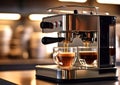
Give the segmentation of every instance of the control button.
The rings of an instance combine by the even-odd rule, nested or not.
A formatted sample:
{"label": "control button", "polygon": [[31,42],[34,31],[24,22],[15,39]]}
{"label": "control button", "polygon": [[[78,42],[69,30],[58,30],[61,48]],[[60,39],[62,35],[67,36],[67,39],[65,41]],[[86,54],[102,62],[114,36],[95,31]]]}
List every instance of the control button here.
{"label": "control button", "polygon": [[56,20],[54,23],[53,23],[55,28],[59,27],[58,26],[58,24]]}
{"label": "control button", "polygon": [[59,21],[58,24],[61,28],[62,26],[62,21]]}

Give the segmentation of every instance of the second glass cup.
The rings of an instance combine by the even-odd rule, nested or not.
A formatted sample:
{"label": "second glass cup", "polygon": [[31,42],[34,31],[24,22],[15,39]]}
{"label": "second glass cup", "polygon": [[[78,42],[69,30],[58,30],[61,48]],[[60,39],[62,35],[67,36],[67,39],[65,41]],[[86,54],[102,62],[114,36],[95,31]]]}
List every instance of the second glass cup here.
{"label": "second glass cup", "polygon": [[88,67],[93,67],[97,66],[97,62],[94,61],[97,61],[98,55],[98,50],[96,46],[87,47],[81,46],[79,47],[78,48],[78,55],[80,60],[83,59],[81,60],[85,60],[87,68]]}
{"label": "second glass cup", "polygon": [[61,68],[64,69],[68,69],[72,68],[72,67],[75,62],[75,61],[77,54],[77,47],[54,47],[53,50],[53,59],[56,64]]}

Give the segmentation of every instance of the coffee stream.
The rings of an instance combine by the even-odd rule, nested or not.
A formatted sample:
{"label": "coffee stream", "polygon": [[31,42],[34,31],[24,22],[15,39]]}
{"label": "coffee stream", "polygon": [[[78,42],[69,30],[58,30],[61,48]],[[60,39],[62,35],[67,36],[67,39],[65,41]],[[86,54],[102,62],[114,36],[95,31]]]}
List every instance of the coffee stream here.
{"label": "coffee stream", "polygon": [[68,49],[69,43],[65,41],[64,44],[64,52],[68,52]]}
{"label": "coffee stream", "polygon": [[83,45],[86,47],[89,47],[90,46],[90,42],[89,41],[85,41],[84,43],[83,41]]}

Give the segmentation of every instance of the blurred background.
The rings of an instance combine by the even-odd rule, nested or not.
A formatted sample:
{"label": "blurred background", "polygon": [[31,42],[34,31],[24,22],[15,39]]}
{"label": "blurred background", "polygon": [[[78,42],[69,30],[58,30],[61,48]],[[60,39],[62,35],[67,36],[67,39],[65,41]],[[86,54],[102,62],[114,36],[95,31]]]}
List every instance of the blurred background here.
{"label": "blurred background", "polygon": [[[120,10],[119,12],[120,5],[119,0],[111,0],[115,2],[110,2],[110,0],[102,0],[76,0],[77,1],[84,1],[82,2],[75,2],[75,0],[66,2],[68,1],[58,0],[10,0],[4,1],[6,0],[0,0],[0,60],[11,59],[11,60],[20,59],[40,59],[49,58],[51,57],[52,47],[56,46],[57,45],[56,43],[48,45],[44,45],[41,43],[41,39],[43,36],[47,36],[49,34],[46,34],[42,33],[40,26],[40,23],[43,17],[52,15],[46,10],[49,8],[67,5],[71,5],[88,6],[95,6],[99,7],[98,14],[100,14],[113,15],[117,17],[116,32],[116,49],[117,61],[120,61],[120,19]],[[52,34],[52,36],[56,36],[56,34]],[[106,2],[104,1],[108,1],[108,3]]]}

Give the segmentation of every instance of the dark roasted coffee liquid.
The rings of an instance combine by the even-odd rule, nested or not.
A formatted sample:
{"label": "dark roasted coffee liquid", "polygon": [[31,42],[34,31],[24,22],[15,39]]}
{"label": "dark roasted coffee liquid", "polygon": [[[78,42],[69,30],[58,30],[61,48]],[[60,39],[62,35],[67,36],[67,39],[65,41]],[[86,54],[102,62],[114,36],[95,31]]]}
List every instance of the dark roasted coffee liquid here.
{"label": "dark roasted coffee liquid", "polygon": [[85,51],[83,52],[79,52],[79,55],[81,59],[85,59],[86,63],[88,64],[92,64],[94,61],[95,60],[97,59],[97,52],[93,51]]}

